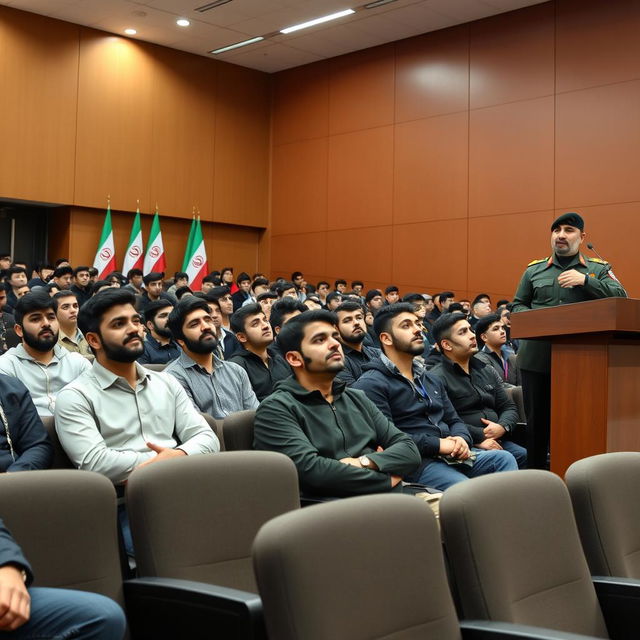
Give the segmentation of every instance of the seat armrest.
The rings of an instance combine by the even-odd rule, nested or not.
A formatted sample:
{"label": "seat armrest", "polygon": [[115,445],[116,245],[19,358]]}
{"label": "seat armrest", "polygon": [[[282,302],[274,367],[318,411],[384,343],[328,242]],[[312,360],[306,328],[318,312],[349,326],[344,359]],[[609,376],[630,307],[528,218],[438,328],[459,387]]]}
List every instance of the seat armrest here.
{"label": "seat armrest", "polygon": [[124,581],[124,593],[129,625],[135,640],[151,638],[188,638],[192,639],[218,637],[233,640],[267,640],[264,624],[261,599],[257,594],[211,584],[179,579],[148,577]]}
{"label": "seat armrest", "polygon": [[594,640],[593,637],[545,628],[504,622],[475,620],[462,620],[460,624],[463,640]]}
{"label": "seat armrest", "polygon": [[603,614],[609,635],[612,640],[638,639],[638,612],[640,608],[640,580],[614,577],[594,576],[592,578],[601,609]]}

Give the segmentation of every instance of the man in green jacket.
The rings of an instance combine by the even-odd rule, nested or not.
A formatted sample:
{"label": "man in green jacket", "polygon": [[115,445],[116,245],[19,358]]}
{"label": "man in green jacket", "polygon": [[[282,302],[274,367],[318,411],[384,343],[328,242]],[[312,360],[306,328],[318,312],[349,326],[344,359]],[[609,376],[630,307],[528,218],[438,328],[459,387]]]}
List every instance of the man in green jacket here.
{"label": "man in green jacket", "polygon": [[421,458],[413,440],[394,426],[361,391],[350,389],[335,377],[345,366],[335,314],[325,310],[306,311],[288,321],[277,338],[283,353],[295,376],[279,382],[274,392],[261,403],[255,416],[254,447],[261,450],[279,451],[290,457],[297,467],[301,491],[305,495],[340,497],[402,490],[401,478],[418,468]]}
{"label": "man in green jacket", "polygon": [[[610,265],[601,259],[584,257],[579,250],[585,238],[583,218],[576,213],[565,213],[556,219],[551,226],[551,256],[530,262],[522,277],[514,298],[512,311],[517,312],[579,302],[608,297],[627,297],[625,290],[613,273]],[[517,358],[522,377],[525,411],[527,415],[527,431],[528,467],[546,468],[550,434],[550,385],[551,347],[549,342],[543,341],[521,340]]]}

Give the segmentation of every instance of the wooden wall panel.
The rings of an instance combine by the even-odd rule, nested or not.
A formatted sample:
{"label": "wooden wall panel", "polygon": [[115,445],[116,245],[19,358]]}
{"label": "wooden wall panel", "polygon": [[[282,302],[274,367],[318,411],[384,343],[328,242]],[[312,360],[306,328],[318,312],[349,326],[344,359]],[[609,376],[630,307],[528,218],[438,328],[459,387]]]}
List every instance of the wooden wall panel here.
{"label": "wooden wall panel", "polygon": [[3,151],[0,155],[0,197],[17,198],[48,202],[69,203],[73,198],[78,52],[79,27],[63,22],[55,22],[41,16],[0,7],[0,85],[2,93],[0,115],[0,135]]}
{"label": "wooden wall panel", "polygon": [[198,207],[202,220],[212,220],[213,212],[212,189],[214,165],[214,148],[216,101],[215,66],[208,59],[158,47],[153,47],[154,71],[152,89],[152,139],[150,165],[150,204],[157,202],[164,214],[191,219],[193,207]]}
{"label": "wooden wall panel", "polygon": [[213,189],[213,221],[266,228],[268,211],[270,98],[269,81],[266,74],[230,65],[218,65],[217,107],[215,127],[215,169]]}
{"label": "wooden wall panel", "polygon": [[225,266],[233,266],[236,277],[243,270],[252,275],[258,268],[258,249],[260,230],[252,228],[218,224],[205,224],[203,228],[207,250],[209,270],[219,270]]}
{"label": "wooden wall panel", "polygon": [[[288,279],[293,271],[299,270],[306,274],[325,274],[327,269],[326,256],[327,236],[326,232],[315,232],[313,233],[302,233],[274,236],[272,240],[272,257],[271,268],[272,276],[281,275]],[[290,268],[291,264],[295,265],[294,269]]]}
{"label": "wooden wall panel", "polygon": [[103,33],[83,28],[81,34],[79,80],[77,152],[75,204],[88,207],[103,207],[110,193],[113,209],[134,210],[138,198],[142,209],[149,210],[155,205],[150,192],[149,169],[152,163],[153,61],[151,46],[115,36],[106,37]]}

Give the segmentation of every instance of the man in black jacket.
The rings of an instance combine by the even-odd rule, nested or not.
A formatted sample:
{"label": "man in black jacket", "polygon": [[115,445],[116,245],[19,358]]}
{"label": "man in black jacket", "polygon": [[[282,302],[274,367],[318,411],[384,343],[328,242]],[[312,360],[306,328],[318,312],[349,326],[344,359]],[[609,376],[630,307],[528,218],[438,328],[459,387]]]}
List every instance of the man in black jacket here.
{"label": "man in black jacket", "polygon": [[443,357],[438,365],[431,369],[430,373],[441,378],[445,385],[449,397],[456,411],[468,428],[475,447],[485,450],[506,450],[514,456],[520,468],[526,468],[526,449],[510,440],[510,436],[518,421],[518,414],[516,406],[508,397],[503,387],[502,381],[492,366],[474,357],[477,352],[477,342],[469,322],[463,313],[449,313],[441,316],[434,325],[434,333]]}

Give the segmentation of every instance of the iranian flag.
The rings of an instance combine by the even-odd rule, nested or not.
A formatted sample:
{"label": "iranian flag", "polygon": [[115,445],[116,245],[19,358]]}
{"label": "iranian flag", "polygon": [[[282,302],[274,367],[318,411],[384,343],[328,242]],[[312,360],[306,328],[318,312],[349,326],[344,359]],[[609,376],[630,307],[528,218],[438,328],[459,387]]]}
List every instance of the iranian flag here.
{"label": "iranian flag", "polygon": [[185,258],[183,269],[189,276],[189,286],[193,291],[197,291],[201,290],[202,280],[206,275],[208,271],[207,256],[202,231],[200,219],[192,223],[192,233],[190,233],[190,241],[188,241]]}
{"label": "iranian flag", "polygon": [[160,226],[158,210],[156,209],[155,214],[152,222],[147,249],[144,260],[143,272],[146,275],[153,272],[165,272],[166,268],[166,260]]}
{"label": "iranian flag", "polygon": [[191,258],[191,249],[193,241],[194,234],[197,226],[195,215],[194,215],[190,229],[187,241],[184,257],[182,265],[182,272],[186,272],[188,267],[190,256]]}
{"label": "iranian flag", "polygon": [[141,270],[143,266],[144,254],[141,227],[139,206],[138,208],[133,223],[131,232],[124,260],[122,271],[125,276],[130,270],[136,268]]}
{"label": "iranian flag", "polygon": [[107,208],[106,215],[98,247],[94,260],[93,266],[98,270],[98,279],[103,279],[111,272],[116,270],[116,266],[115,249],[111,217],[110,202]]}

